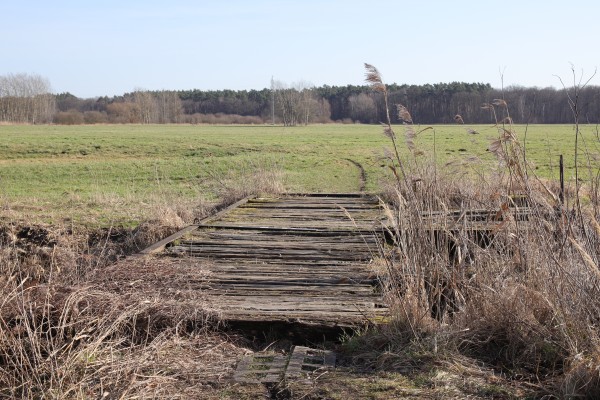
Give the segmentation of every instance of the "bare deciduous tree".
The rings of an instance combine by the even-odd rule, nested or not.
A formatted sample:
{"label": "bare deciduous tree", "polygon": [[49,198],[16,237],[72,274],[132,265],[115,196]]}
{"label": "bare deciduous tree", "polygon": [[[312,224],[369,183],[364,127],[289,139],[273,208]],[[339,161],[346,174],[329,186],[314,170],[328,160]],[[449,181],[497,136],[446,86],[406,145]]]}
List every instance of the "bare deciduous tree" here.
{"label": "bare deciduous tree", "polygon": [[139,109],[140,116],[140,122],[144,124],[158,123],[162,124],[169,123],[177,123],[182,121],[183,109],[182,102],[176,91],[166,91],[152,92],[141,89],[136,89],[133,94],[133,101]]}
{"label": "bare deciduous tree", "polygon": [[44,123],[51,122],[55,111],[55,97],[50,93],[51,88],[48,80],[38,75],[18,74],[9,74],[4,76],[0,76],[0,120],[13,123]]}
{"label": "bare deciduous tree", "polygon": [[377,122],[377,110],[375,102],[371,96],[365,93],[361,93],[357,95],[351,95],[348,100],[350,109],[350,116],[354,121],[358,121],[364,123],[370,123]]}
{"label": "bare deciduous tree", "polygon": [[329,121],[330,113],[329,103],[325,100],[317,97],[312,84],[302,81],[293,84],[289,86],[282,82],[278,81],[274,81],[272,85],[275,95],[275,101],[279,115],[285,126],[294,126],[300,124],[308,125],[307,124],[315,121],[324,122]]}
{"label": "bare deciduous tree", "polygon": [[181,121],[183,113],[182,101],[176,92],[172,91],[159,91],[156,97],[158,109],[158,123],[177,123]]}
{"label": "bare deciduous tree", "polygon": [[139,107],[140,115],[140,120],[142,124],[147,124],[156,123],[158,120],[158,108],[157,103],[152,93],[143,89],[138,88],[134,91],[133,95],[134,103]]}

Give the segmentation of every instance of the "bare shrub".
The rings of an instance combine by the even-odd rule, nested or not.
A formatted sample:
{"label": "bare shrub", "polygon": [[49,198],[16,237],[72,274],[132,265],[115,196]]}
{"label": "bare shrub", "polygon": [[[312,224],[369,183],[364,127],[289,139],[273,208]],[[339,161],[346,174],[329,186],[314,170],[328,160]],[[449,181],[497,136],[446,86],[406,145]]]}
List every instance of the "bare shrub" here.
{"label": "bare shrub", "polygon": [[106,105],[106,111],[108,116],[109,122],[114,123],[119,123],[123,124],[130,123],[142,123],[140,105],[132,102],[114,102]]}
{"label": "bare shrub", "polygon": [[84,123],[84,115],[80,112],[76,110],[68,110],[70,111],[56,113],[54,117],[54,123],[62,125],[79,125]]}
{"label": "bare shrub", "polygon": [[84,117],[84,122],[87,124],[101,124],[106,123],[108,122],[108,118],[106,113],[105,112],[93,111],[85,111],[83,115]]}
{"label": "bare shrub", "polygon": [[184,122],[194,124],[221,124],[225,125],[229,124],[252,125],[257,125],[264,124],[264,120],[259,116],[245,116],[234,114],[226,114],[222,113],[212,114],[204,114],[197,113],[184,116]]}

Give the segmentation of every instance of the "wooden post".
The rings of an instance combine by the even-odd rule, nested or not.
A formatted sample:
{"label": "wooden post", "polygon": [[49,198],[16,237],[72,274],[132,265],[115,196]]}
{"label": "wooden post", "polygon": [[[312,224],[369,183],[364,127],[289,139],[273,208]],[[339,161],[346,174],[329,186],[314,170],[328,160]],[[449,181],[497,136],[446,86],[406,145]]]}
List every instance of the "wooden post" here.
{"label": "wooden post", "polygon": [[559,199],[562,206],[564,203],[564,169],[563,156],[561,153],[559,161],[560,179],[560,188]]}

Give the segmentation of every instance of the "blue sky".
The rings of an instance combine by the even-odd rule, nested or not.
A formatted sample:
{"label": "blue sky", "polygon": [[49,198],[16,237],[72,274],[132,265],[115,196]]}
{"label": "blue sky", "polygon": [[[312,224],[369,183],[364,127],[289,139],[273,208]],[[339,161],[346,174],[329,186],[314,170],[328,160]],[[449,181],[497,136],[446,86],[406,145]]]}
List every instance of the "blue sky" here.
{"label": "blue sky", "polygon": [[[271,77],[287,83],[302,81],[318,85],[363,84],[363,63],[368,62],[379,68],[386,82],[417,84],[458,81],[485,82],[500,88],[502,71],[505,85],[561,87],[557,75],[572,83],[571,62],[578,73],[589,76],[600,63],[600,2],[590,1],[446,1],[262,0],[224,0],[212,1],[158,0],[76,1],[0,0],[0,74],[21,73],[38,74],[48,78],[55,92],[70,92],[80,97],[122,94],[136,89],[261,89],[269,86]],[[591,82],[600,85],[600,77]]]}

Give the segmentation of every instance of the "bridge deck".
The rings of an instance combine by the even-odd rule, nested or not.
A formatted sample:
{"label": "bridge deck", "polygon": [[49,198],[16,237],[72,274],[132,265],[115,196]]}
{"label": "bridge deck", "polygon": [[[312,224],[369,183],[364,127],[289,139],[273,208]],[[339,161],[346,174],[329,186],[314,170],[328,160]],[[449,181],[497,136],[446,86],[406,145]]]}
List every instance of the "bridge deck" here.
{"label": "bridge deck", "polygon": [[372,262],[382,242],[381,231],[381,212],[376,198],[358,194],[288,195],[277,198],[258,198],[248,199],[223,212],[196,225],[189,227],[149,248],[141,253],[155,253],[162,258],[175,257],[180,262],[200,265],[208,271],[206,281],[195,283],[210,308],[217,311],[223,320],[241,322],[273,321],[332,326],[354,326],[377,321],[386,315],[387,309],[378,288],[378,274]]}

